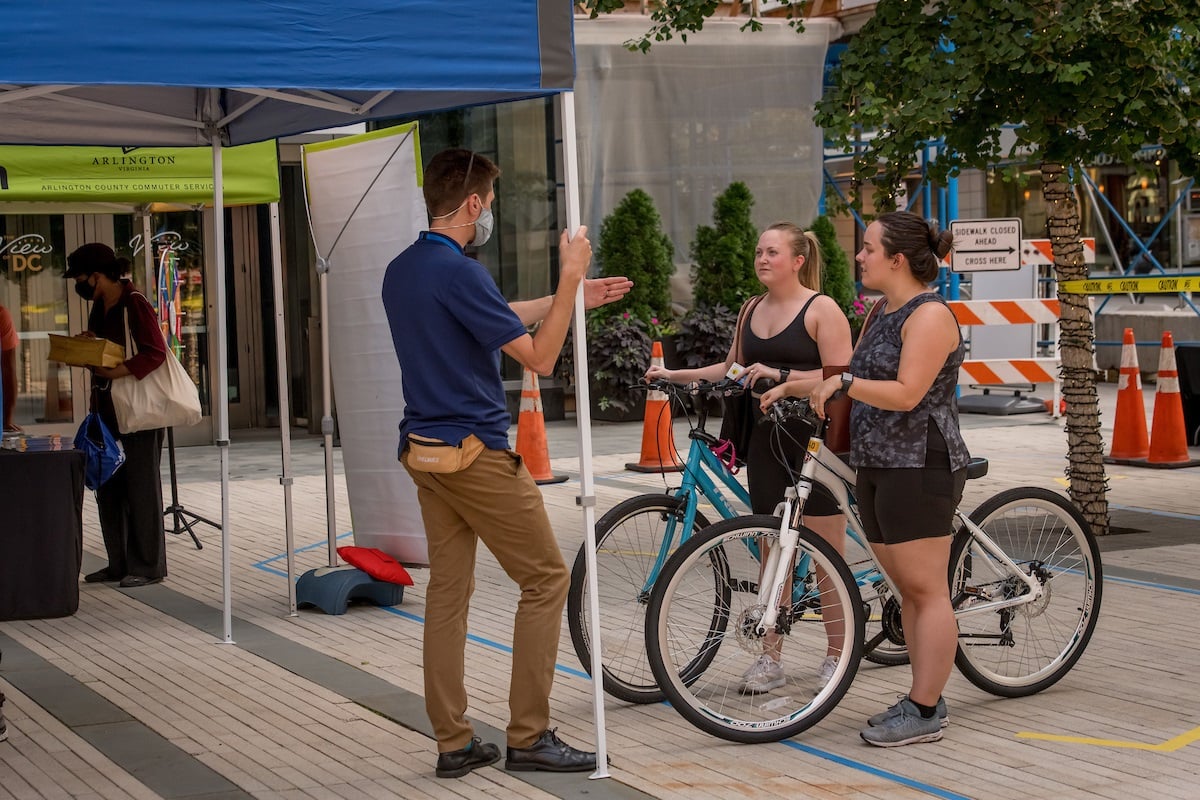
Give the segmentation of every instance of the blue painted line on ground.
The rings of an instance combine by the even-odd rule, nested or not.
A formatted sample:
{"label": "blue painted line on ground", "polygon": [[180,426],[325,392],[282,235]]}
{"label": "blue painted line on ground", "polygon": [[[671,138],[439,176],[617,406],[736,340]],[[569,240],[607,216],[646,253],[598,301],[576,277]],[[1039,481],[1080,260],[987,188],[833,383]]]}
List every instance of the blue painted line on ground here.
{"label": "blue painted line on ground", "polygon": [[[472,634],[467,634],[468,641],[483,645],[511,655],[512,651],[511,647],[502,643]],[[285,558],[287,554],[279,554],[253,564],[252,566],[265,572],[286,578],[286,573],[268,566],[271,563]],[[381,607],[382,610],[405,619],[424,625],[425,620],[422,616],[393,607]],[[572,676],[590,680],[590,675],[584,671],[556,664],[556,671]],[[304,552],[319,548],[328,544],[325,540],[298,548],[296,552]],[[338,536],[337,539],[342,539],[352,535],[352,530]]]}
{"label": "blue painted line on ground", "polygon": [[[947,800],[972,800],[972,798],[945,790],[864,763],[792,741],[785,741],[781,744],[829,761],[910,787]],[[512,651],[511,646],[469,633],[467,640],[511,655]],[[381,607],[382,610],[402,618],[423,625],[425,621],[424,617],[413,613],[392,607]],[[555,668],[556,672],[587,680],[591,679],[590,675],[584,671],[556,663]],[[254,564],[256,568],[275,574],[287,575],[265,565],[283,558],[287,554],[281,554]],[[327,544],[325,541],[299,548],[297,552],[308,551]],[[337,538],[351,535],[347,533]]]}
{"label": "blue painted line on ground", "polygon": [[973,800],[968,796],[960,794],[929,784],[914,780],[898,774],[878,768],[860,761],[842,756],[807,745],[789,740],[781,743],[787,746],[810,755],[826,760],[879,777],[883,778],[946,800]]}
{"label": "blue painted line on ground", "polygon": [[1147,588],[1151,588],[1193,595],[1200,595],[1200,590],[1192,588],[1176,586],[1170,584],[1146,581],[1136,579],[1116,577],[1106,575],[1103,581]]}
{"label": "blue painted line on ground", "polygon": [[1200,515],[1151,509],[1133,506],[1117,505],[1110,505],[1110,508],[1122,510],[1126,510],[1166,517],[1191,521],[1200,521]]}

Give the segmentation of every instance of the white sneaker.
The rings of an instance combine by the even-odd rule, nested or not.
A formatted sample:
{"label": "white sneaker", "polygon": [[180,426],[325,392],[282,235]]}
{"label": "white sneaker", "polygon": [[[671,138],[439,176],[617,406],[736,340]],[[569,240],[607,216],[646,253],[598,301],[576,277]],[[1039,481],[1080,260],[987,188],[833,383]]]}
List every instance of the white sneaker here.
{"label": "white sneaker", "polygon": [[818,673],[819,679],[822,686],[826,685],[833,678],[839,663],[838,657],[834,656],[828,656],[823,660]]}
{"label": "white sneaker", "polygon": [[761,655],[743,675],[739,690],[740,694],[761,694],[783,686],[785,679],[781,664],[766,655]]}

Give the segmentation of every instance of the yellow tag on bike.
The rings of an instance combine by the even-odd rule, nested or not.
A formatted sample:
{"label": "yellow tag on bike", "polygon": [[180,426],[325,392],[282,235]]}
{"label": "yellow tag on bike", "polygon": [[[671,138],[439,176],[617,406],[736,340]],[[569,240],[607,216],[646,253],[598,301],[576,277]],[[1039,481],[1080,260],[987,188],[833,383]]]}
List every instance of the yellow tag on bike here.
{"label": "yellow tag on bike", "polygon": [[818,453],[820,450],[822,445],[821,441],[816,439],[811,439],[808,444],[807,449],[810,453]]}

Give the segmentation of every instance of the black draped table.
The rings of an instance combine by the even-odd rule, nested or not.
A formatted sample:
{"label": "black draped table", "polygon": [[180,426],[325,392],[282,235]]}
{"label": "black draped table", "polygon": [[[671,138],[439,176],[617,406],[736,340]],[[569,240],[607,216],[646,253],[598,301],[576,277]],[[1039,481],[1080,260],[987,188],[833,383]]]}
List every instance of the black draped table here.
{"label": "black draped table", "polygon": [[75,450],[23,453],[0,449],[0,620],[30,619],[68,616],[77,612],[82,554],[82,523],[84,454]]}

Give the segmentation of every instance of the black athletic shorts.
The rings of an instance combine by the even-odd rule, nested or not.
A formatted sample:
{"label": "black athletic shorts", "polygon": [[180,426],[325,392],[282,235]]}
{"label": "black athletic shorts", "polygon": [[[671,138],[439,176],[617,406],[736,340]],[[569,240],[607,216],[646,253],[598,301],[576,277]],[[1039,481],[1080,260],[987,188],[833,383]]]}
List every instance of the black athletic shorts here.
{"label": "black athletic shorts", "polygon": [[895,544],[953,534],[954,513],[961,499],[966,479],[966,468],[951,471],[948,453],[942,450],[928,449],[925,468],[883,468],[861,467],[857,470],[856,496],[867,539],[873,543]]}

